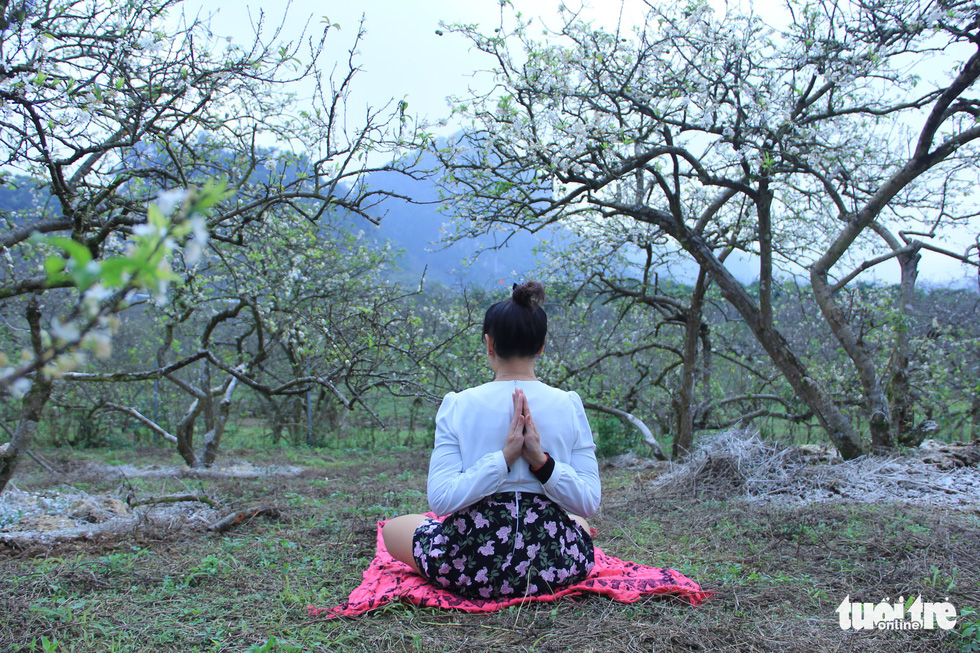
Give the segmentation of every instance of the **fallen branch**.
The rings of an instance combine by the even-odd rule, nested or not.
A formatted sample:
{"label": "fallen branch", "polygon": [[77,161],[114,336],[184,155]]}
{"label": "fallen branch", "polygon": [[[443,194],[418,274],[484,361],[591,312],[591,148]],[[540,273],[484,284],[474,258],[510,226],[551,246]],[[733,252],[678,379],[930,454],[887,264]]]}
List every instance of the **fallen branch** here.
{"label": "fallen branch", "polygon": [[25,451],[30,458],[31,458],[38,464],[48,471],[54,474],[58,475],[62,475],[63,473],[59,471],[52,466],[46,462],[38,455],[34,453],[29,449]]}
{"label": "fallen branch", "polygon": [[146,417],[135,409],[127,406],[120,405],[110,402],[105,402],[101,407],[125,413],[133,417],[170,442],[177,444],[178,440],[176,436],[172,435],[152,420]]}
{"label": "fallen branch", "polygon": [[184,494],[180,494],[140,498],[141,499],[132,498],[126,501],[132,507],[153,504],[160,504],[184,502],[198,502],[203,503],[212,507],[217,507],[216,502],[208,496],[194,493],[188,493]]}
{"label": "fallen branch", "polygon": [[601,405],[590,402],[582,402],[585,408],[615,416],[627,422],[635,428],[640,431],[644,443],[650,447],[652,456],[659,460],[667,460],[666,455],[662,451],[657,441],[648,427],[640,419],[625,411],[615,408]]}
{"label": "fallen branch", "polygon": [[209,530],[217,532],[223,532],[245,521],[250,520],[258,516],[265,515],[277,516],[281,513],[278,508],[274,506],[259,506],[232,513],[215,522],[209,526]]}

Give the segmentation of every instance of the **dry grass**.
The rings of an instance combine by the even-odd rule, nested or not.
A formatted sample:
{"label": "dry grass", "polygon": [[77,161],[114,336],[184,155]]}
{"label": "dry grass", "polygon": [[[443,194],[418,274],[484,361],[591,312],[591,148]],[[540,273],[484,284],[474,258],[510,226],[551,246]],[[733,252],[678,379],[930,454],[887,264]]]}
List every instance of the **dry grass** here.
{"label": "dry grass", "polygon": [[[762,440],[754,433],[733,430],[705,438],[687,462],[674,466],[649,486],[654,493],[675,496],[730,498],[737,496],[756,504],[808,505],[818,503],[911,504],[948,509],[980,510],[980,469],[975,465],[962,465],[963,459],[976,462],[978,445],[959,447],[948,454],[937,453],[934,447],[880,456],[866,456],[843,462],[826,448],[817,449],[789,446]],[[970,452],[970,457],[962,456],[960,450]]]}
{"label": "dry grass", "polygon": [[[604,503],[594,522],[597,544],[614,556],[679,569],[716,593],[699,609],[673,600],[649,599],[625,606],[597,596],[522,606],[487,615],[470,615],[398,604],[356,619],[321,621],[306,617],[304,605],[335,606],[355,587],[373,551],[375,520],[424,507],[426,452],[408,451],[388,456],[360,454],[325,459],[313,451],[303,462],[268,459],[263,464],[293,463],[306,469],[298,477],[166,479],[155,477],[129,479],[141,493],[159,493],[180,483],[216,498],[223,510],[270,503],[282,508],[278,519],[261,518],[219,536],[190,521],[143,520],[125,533],[63,543],[0,546],[0,598],[5,608],[0,624],[0,652],[42,650],[42,640],[58,651],[598,651],[959,651],[964,643],[957,631],[851,632],[840,629],[834,610],[845,595],[869,601],[920,593],[927,601],[948,598],[959,608],[980,606],[980,540],[977,516],[964,510],[861,503],[751,503],[736,490],[680,496],[658,495],[651,490],[662,469],[603,469]],[[101,481],[87,469],[77,476],[58,480],[33,469],[19,484],[23,491],[40,491],[65,482],[92,495],[117,491],[119,480]]]}

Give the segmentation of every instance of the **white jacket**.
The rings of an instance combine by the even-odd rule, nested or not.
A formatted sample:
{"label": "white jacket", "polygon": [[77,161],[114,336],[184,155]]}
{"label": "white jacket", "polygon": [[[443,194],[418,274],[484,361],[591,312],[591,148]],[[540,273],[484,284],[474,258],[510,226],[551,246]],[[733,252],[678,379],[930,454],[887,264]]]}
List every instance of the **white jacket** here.
{"label": "white jacket", "polygon": [[[574,392],[566,392],[537,381],[496,381],[445,396],[436,418],[435,446],[430,461],[427,488],[429,504],[435,513],[445,515],[466,507],[495,492],[514,491],[544,493],[568,512],[585,517],[593,515],[599,507],[601,492],[594,442],[580,397]],[[524,390],[532,417],[540,435],[541,448],[557,463],[547,484],[542,485],[533,475],[527,462],[522,457],[516,460],[509,471],[502,451],[513,414],[513,391],[518,387]]]}

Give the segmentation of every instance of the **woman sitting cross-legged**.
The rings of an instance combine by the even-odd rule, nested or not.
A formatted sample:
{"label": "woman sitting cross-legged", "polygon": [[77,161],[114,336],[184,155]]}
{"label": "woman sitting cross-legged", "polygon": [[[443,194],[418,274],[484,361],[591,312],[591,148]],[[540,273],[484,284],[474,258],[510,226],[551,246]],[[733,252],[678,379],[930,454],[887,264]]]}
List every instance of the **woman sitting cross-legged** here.
{"label": "woman sitting cross-legged", "polygon": [[446,517],[442,522],[417,513],[393,518],[383,526],[384,544],[391,555],[416,570],[432,584],[469,598],[506,598],[546,594],[584,579],[594,566],[594,549],[586,518],[598,509],[601,492],[594,442],[579,395],[548,386],[534,377],[535,358],[543,352],[547,326],[542,285],[534,281],[514,287],[512,298],[492,305],[485,314],[483,333],[489,365],[495,373],[495,381],[445,396],[436,418],[435,444],[430,463],[427,490],[431,510]]}

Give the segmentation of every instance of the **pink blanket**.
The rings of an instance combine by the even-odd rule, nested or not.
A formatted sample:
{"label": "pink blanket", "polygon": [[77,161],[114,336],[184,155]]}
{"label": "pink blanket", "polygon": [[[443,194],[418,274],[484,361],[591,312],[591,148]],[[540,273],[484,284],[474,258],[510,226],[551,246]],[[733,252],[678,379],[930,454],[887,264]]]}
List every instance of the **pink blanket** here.
{"label": "pink blanket", "polygon": [[605,595],[619,602],[634,602],[643,596],[658,594],[674,596],[687,601],[692,605],[699,605],[712,594],[703,590],[694,582],[675,570],[657,568],[626,561],[607,555],[596,546],[594,569],[587,579],[551,594],[496,600],[467,599],[431,585],[402,562],[396,560],[386,551],[381,534],[382,522],[378,522],[376,556],[365,571],[361,585],[352,592],[344,604],[331,608],[319,608],[311,605],[306,608],[310,615],[328,618],[358,615],[397,600],[403,600],[424,607],[452,608],[469,612],[490,612],[527,601],[553,601],[560,597],[590,592]]}

